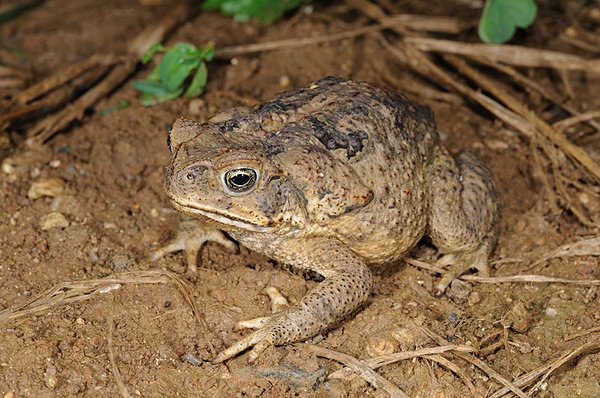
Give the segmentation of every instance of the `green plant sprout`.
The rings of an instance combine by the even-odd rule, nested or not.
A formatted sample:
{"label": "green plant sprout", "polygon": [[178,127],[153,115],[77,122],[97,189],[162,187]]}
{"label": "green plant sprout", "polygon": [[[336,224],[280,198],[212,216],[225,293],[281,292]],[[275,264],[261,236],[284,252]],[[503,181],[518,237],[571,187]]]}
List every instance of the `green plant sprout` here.
{"label": "green plant sprout", "polygon": [[254,18],[258,19],[263,23],[267,25],[273,23],[282,17],[287,12],[297,8],[308,0],[207,0],[202,4],[202,8],[208,10],[219,10],[226,15],[232,15],[237,21],[247,21]]}
{"label": "green plant sprout", "polygon": [[[142,63],[147,65],[156,53],[165,53],[162,59],[145,80],[138,80],[133,82],[133,87],[142,93],[140,98],[142,105],[149,106],[168,101],[179,97],[183,94],[189,97],[194,97],[203,93],[207,82],[207,71],[206,62],[213,59],[215,51],[214,44],[209,43],[199,48],[189,43],[178,43],[170,47],[166,47],[158,43],[152,46],[142,57]],[[190,84],[185,87],[188,80]]]}
{"label": "green plant sprout", "polygon": [[536,17],[537,11],[537,7],[534,0],[487,0],[479,24],[478,33],[481,40],[487,43],[505,43],[513,37],[517,27],[522,28],[527,28],[532,24]]}

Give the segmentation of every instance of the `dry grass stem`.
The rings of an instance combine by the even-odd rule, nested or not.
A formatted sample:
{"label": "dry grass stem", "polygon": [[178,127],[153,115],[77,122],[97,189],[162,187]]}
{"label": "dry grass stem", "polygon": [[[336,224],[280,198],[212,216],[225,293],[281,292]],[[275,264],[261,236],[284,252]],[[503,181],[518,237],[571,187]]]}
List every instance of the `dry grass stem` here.
{"label": "dry grass stem", "polygon": [[[541,275],[513,275],[507,276],[485,277],[470,275],[461,275],[459,279],[473,282],[493,284],[500,283],[560,283],[587,286],[600,286],[600,280],[578,280],[554,277],[550,277]],[[444,269],[420,260],[408,258],[404,260],[409,264],[436,274],[441,274],[445,272]]]}
{"label": "dry grass stem", "polygon": [[[597,338],[589,342],[585,343],[573,350],[563,355],[555,361],[551,362],[521,376],[514,380],[514,384],[520,387],[526,386],[530,384],[539,377],[543,378],[529,391],[533,392],[538,389],[547,378],[554,374],[564,365],[583,355],[589,355],[594,353],[600,351],[600,338]],[[503,387],[491,395],[489,398],[498,398],[502,397],[510,392],[508,388]]]}
{"label": "dry grass stem", "polygon": [[576,124],[584,122],[590,121],[595,118],[600,118],[600,110],[595,110],[597,111],[592,111],[576,115],[572,117],[561,120],[553,124],[552,127],[559,131],[564,131],[569,127]]}
{"label": "dry grass stem", "polygon": [[553,258],[559,258],[581,256],[600,256],[600,236],[584,239],[575,242],[564,244],[553,250],[545,254],[531,266],[533,266]]}
{"label": "dry grass stem", "polygon": [[308,348],[318,356],[334,360],[343,364],[361,375],[361,377],[378,389],[383,389],[393,398],[410,398],[402,390],[381,376],[372,369],[367,366],[357,359],[349,355],[313,345],[308,345]]}
{"label": "dry grass stem", "polygon": [[17,103],[25,105],[41,97],[81,75],[86,72],[99,66],[110,66],[114,64],[115,60],[112,56],[106,55],[94,55],[81,62],[67,66],[61,69],[56,73],[32,85],[26,89],[12,97]]}
{"label": "dry grass stem", "polygon": [[256,43],[218,48],[215,53],[215,58],[228,59],[241,55],[269,51],[299,48],[305,46],[330,42],[353,38],[383,30],[400,23],[396,21],[388,21],[388,22],[370,26],[363,27],[342,32],[312,37],[279,40],[266,42]]}
{"label": "dry grass stem", "polygon": [[94,105],[101,99],[107,95],[117,86],[126,80],[135,70],[137,65],[137,61],[129,60],[126,60],[116,65],[103,80],[76,100],[69,106],[58,112],[50,116],[39,121],[29,132],[28,144],[42,144],[58,132],[66,128],[72,123],[77,120],[81,120],[85,115],[85,111]]}
{"label": "dry grass stem", "polygon": [[269,51],[298,48],[318,44],[353,38],[373,33],[379,32],[386,29],[402,27],[417,30],[426,30],[438,32],[453,33],[457,33],[463,30],[466,25],[462,22],[453,18],[439,17],[431,17],[415,15],[398,15],[378,19],[378,24],[341,32],[313,37],[287,39],[217,48],[215,58],[228,59],[241,55]]}
{"label": "dry grass stem", "polygon": [[600,332],[600,326],[592,328],[591,328],[581,332],[568,336],[564,338],[564,341],[570,341],[578,338],[581,337],[587,336],[587,335]]}
{"label": "dry grass stem", "polygon": [[[568,104],[552,89],[546,88],[537,82],[524,75],[513,67],[508,65],[493,62],[487,59],[473,56],[475,57],[470,57],[475,61],[492,68],[512,78],[516,82],[529,89],[539,94],[543,97],[562,108],[574,116],[584,115],[572,106]],[[600,132],[600,123],[587,118],[586,122]],[[560,129],[553,125],[554,128]]]}
{"label": "dry grass stem", "polygon": [[600,59],[588,59],[570,54],[521,46],[509,45],[479,44],[474,44],[445,40],[412,37],[404,39],[421,51],[438,52],[463,55],[477,57],[482,57],[494,62],[500,62],[517,66],[532,67],[542,67],[569,70],[576,70],[593,73],[600,73]]}
{"label": "dry grass stem", "polygon": [[448,369],[458,376],[461,380],[467,387],[471,393],[474,398],[484,398],[484,395],[478,392],[474,385],[470,380],[458,366],[452,362],[445,358],[440,355],[434,354],[436,355],[427,355],[423,357],[430,360],[431,360]]}
{"label": "dry grass stem", "polygon": [[[491,378],[503,385],[520,398],[529,398],[521,389],[494,370],[491,367],[481,360],[467,353],[457,351],[453,351],[451,354],[472,364],[478,368]],[[444,344],[446,340],[432,331],[424,327],[420,329],[439,345]]]}
{"label": "dry grass stem", "polygon": [[600,338],[597,338],[571,351],[552,363],[548,370],[544,374],[536,384],[532,387],[530,391],[533,392],[537,391],[543,383],[546,380],[564,365],[570,362],[578,357],[582,355],[588,355],[592,353],[600,351]]}
{"label": "dry grass stem", "polygon": [[[360,361],[365,365],[372,369],[376,369],[380,367],[401,361],[423,356],[439,354],[446,352],[453,351],[472,352],[476,350],[473,347],[452,345],[443,345],[437,347],[427,348],[410,351],[404,351],[387,355],[372,358]],[[333,379],[349,379],[352,375],[352,371],[348,366],[330,374],[328,378]]]}
{"label": "dry grass stem", "polygon": [[541,133],[549,139],[564,152],[576,160],[592,173],[597,180],[600,181],[600,166],[595,160],[590,157],[588,153],[567,139],[563,134],[552,127],[520,101],[491,80],[468,65],[462,60],[454,56],[447,56],[446,59],[463,74],[475,82],[481,87],[492,94],[503,102],[508,107],[530,123]]}
{"label": "dry grass stem", "polygon": [[113,341],[114,329],[114,294],[111,296],[113,297],[108,319],[108,330],[107,345],[108,355],[109,361],[111,365],[111,371],[112,373],[120,393],[123,398],[131,398],[131,397],[120,373],[115,357]]}
{"label": "dry grass stem", "polygon": [[[70,282],[65,282],[57,285],[29,300],[0,311],[0,324],[23,317],[39,313],[55,307],[88,300],[117,289],[126,284],[162,284],[173,283],[185,301],[190,307],[204,335],[208,335],[208,328],[196,303],[192,298],[190,287],[177,275],[165,270],[151,270],[149,271],[134,271],[99,279]],[[216,355],[216,351],[210,340],[206,339],[207,344],[211,354]]]}

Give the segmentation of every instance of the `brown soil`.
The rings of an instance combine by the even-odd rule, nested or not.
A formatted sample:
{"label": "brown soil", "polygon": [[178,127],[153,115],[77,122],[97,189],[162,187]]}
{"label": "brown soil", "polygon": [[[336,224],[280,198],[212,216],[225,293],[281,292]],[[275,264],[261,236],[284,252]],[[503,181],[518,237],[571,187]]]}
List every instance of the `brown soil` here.
{"label": "brown soil", "polygon": [[[152,264],[147,256],[171,235],[178,219],[162,193],[163,168],[171,158],[165,144],[167,126],[180,116],[202,120],[217,110],[265,99],[275,93],[329,75],[351,76],[404,92],[433,108],[445,143],[453,150],[475,148],[490,162],[500,190],[503,207],[500,238],[493,260],[549,251],[562,244],[597,234],[599,230],[581,226],[570,213],[549,212],[540,177],[533,172],[530,145],[517,133],[505,127],[483,111],[451,95],[437,101],[419,88],[426,83],[384,51],[374,36],[240,57],[234,62],[211,62],[207,91],[200,101],[183,98],[150,109],[140,106],[129,83],[99,103],[85,121],[56,136],[40,149],[17,149],[7,153],[15,170],[0,177],[0,310],[25,301],[61,282],[94,279],[125,272],[163,268],[179,274],[188,284],[207,326],[203,329],[174,284],[129,284],[82,302],[57,307],[0,325],[0,397],[120,396],[108,349],[111,326],[114,359],[124,385],[132,396],[223,397],[332,397],[387,396],[358,377],[351,381],[325,380],[340,365],[314,356],[303,343],[270,349],[251,367],[243,354],[223,365],[210,365],[211,343],[218,351],[242,336],[232,330],[236,321],[268,314],[271,304],[260,292],[267,284],[279,288],[293,303],[317,282],[289,272],[265,257],[242,248],[238,255],[211,243],[203,250],[197,278],[186,277],[184,254],[170,255]],[[456,282],[445,297],[437,300],[429,294],[437,277],[401,262],[375,269],[375,289],[366,307],[323,336],[310,342],[363,359],[386,350],[408,350],[435,345],[416,328],[423,325],[451,342],[485,347],[501,342],[479,357],[510,380],[557,358],[598,335],[598,331],[570,341],[565,337],[600,326],[600,299],[598,288],[565,284],[484,284]],[[124,53],[127,39],[158,19],[173,5],[168,2],[52,0],[0,27],[0,55],[8,54],[37,80],[95,53]],[[314,13],[301,11],[270,28],[254,23],[242,24],[213,13],[203,13],[179,27],[167,42],[187,41],[198,44],[211,40],[220,46],[336,32],[361,26],[368,20],[342,2],[316,3]],[[412,397],[463,397],[471,394],[458,376],[434,362],[419,359],[386,366],[377,371]],[[561,32],[591,11],[579,2],[540,2],[540,15],[533,28],[516,38],[517,43],[594,56],[561,40]],[[535,393],[536,397],[600,397],[600,354],[594,353],[572,360]],[[531,268],[531,262],[498,263],[493,273],[503,275],[531,273],[578,279],[600,279],[598,256],[551,259]],[[479,12],[466,1],[441,2],[439,8],[417,0],[397,3],[401,13],[449,15],[475,21]],[[598,76],[574,72],[568,76],[577,96],[570,102],[579,109],[600,109]],[[53,198],[28,199],[27,193],[33,182],[54,177],[65,181],[65,191]],[[489,394],[502,386],[466,362],[450,357],[480,392]],[[561,79],[554,71],[536,70],[529,75],[541,83],[563,91]],[[40,219],[51,212],[62,212],[69,226],[41,230]],[[590,135],[579,143],[591,152],[600,153],[600,134]],[[425,241],[410,255],[431,260],[434,250]],[[122,98],[131,101],[131,107],[104,115],[99,111],[117,104]],[[533,109],[543,111],[535,95],[522,93]],[[475,30],[469,30],[460,39],[476,41]],[[148,68],[139,71],[136,78],[146,76]],[[586,204],[589,197],[574,197]],[[599,30],[598,24],[586,28]]]}

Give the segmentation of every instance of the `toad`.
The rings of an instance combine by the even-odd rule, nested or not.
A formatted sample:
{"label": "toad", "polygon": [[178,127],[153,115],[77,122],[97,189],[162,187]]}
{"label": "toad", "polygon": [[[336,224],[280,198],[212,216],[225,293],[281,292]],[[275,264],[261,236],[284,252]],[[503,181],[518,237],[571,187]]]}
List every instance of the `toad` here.
{"label": "toad", "polygon": [[175,121],[169,135],[169,147],[173,156],[166,173],[164,189],[173,206],[184,215],[179,231],[169,243],[154,254],[154,259],[177,250],[186,250],[189,269],[195,270],[199,248],[208,240],[234,247],[223,231],[243,245],[293,267],[313,271],[323,276],[324,280],[302,298],[298,304],[258,319],[238,323],[239,328],[257,329],[217,355],[213,362],[222,362],[250,348],[249,362],[253,362],[265,348],[304,340],[323,332],[358,308],[369,296],[373,281],[368,265],[393,261],[400,258],[426,234],[442,254],[437,263],[449,267],[434,288],[440,295],[453,279],[473,267],[484,275],[488,274],[487,260],[496,242],[499,209],[496,191],[489,167],[473,153],[462,152],[454,156],[441,144],[431,110],[400,95],[390,94],[370,83],[328,76],[303,88],[282,93],[255,108],[239,107],[217,114],[203,124],[183,119]]}

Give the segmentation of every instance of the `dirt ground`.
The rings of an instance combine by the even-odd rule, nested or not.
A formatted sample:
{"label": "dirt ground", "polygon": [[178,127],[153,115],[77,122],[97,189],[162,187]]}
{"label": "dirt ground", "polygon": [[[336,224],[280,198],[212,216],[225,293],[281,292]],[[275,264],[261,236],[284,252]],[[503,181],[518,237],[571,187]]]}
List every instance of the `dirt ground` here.
{"label": "dirt ground", "polygon": [[[585,208],[595,226],[583,226],[571,212],[551,210],[542,177],[535,170],[530,141],[467,100],[419,77],[382,47],[375,35],[245,56],[210,63],[207,93],[197,101],[184,98],[147,109],[141,106],[129,81],[95,106],[84,120],[39,147],[27,148],[17,130],[9,136],[16,149],[5,147],[1,155],[9,166],[0,176],[0,311],[24,302],[60,283],[95,279],[135,271],[168,270],[184,280],[201,315],[199,323],[177,283],[123,283],[110,286],[84,301],[57,306],[0,324],[0,397],[120,396],[125,387],[133,397],[383,397],[388,395],[357,376],[351,380],[328,380],[327,375],[342,367],[336,362],[315,356],[306,343],[270,348],[251,367],[243,354],[219,366],[208,363],[214,353],[242,337],[232,329],[236,321],[268,314],[270,302],[261,292],[266,286],[275,286],[294,303],[318,282],[296,274],[243,247],[238,255],[211,243],[203,250],[197,278],[186,276],[185,255],[181,253],[152,262],[147,257],[173,233],[178,219],[162,192],[163,169],[171,157],[165,143],[168,127],[179,115],[203,121],[213,112],[237,105],[258,103],[277,92],[332,74],[372,81],[388,89],[400,91],[433,108],[444,143],[453,151],[474,148],[490,163],[499,188],[503,208],[498,245],[493,255],[494,275],[536,274],[574,279],[600,279],[598,256],[563,257],[535,263],[536,259],[561,245],[599,235],[600,215],[596,198],[581,194],[572,197]],[[469,344],[482,350],[473,354],[510,381],[600,337],[600,298],[598,286],[550,283],[480,283],[455,281],[447,295],[438,300],[429,293],[438,276],[401,262],[375,268],[374,290],[368,304],[333,330],[308,342],[359,358],[438,345],[421,331],[425,327],[453,344]],[[124,0],[98,1],[51,0],[0,27],[0,53],[18,60],[34,82],[93,54],[125,53],[127,40],[162,16],[177,2]],[[211,40],[220,46],[339,32],[370,23],[366,17],[347,3],[319,2],[268,28],[256,23],[240,23],[214,13],[202,13],[177,28],[167,42],[188,41],[199,45]],[[445,355],[459,370],[451,370],[434,359],[417,358],[384,366],[377,371],[412,397],[471,397],[465,378],[485,397],[503,386],[465,360]],[[518,34],[515,43],[567,52],[589,58],[599,55],[564,40],[564,31],[573,24],[600,34],[600,24],[587,18],[599,3],[580,1],[539,1],[540,14],[532,29]],[[535,397],[600,397],[600,353],[586,352],[567,362],[534,393]],[[453,16],[476,24],[482,2],[459,0],[439,2],[439,8],[417,0],[380,3],[395,6],[398,13]],[[567,74],[575,96],[567,101],[581,111],[600,109],[600,76],[582,71]],[[559,74],[550,69],[526,70],[528,77],[563,94],[568,90]],[[27,196],[33,183],[56,177],[65,184],[60,193],[33,199]],[[530,91],[519,93],[533,110],[550,119],[556,110]],[[597,132],[573,137],[576,143],[600,160],[600,136]],[[408,256],[431,262],[437,253],[425,240]],[[51,212],[61,213],[67,222],[51,228],[42,228]],[[457,35],[437,35],[455,40],[477,41],[475,27]],[[125,99],[132,104],[125,109],[101,113]],[[134,78],[144,78],[150,68],[142,68]]]}

